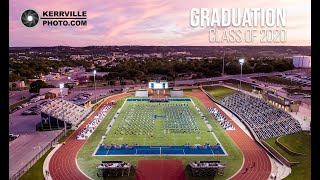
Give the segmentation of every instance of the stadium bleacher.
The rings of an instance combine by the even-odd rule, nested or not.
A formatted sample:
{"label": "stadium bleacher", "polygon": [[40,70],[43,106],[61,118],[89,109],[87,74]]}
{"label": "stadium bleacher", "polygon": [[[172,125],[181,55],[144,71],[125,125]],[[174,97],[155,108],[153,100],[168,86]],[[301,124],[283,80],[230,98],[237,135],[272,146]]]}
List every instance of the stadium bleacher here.
{"label": "stadium bleacher", "polygon": [[220,103],[236,113],[251,127],[258,137],[260,139],[267,139],[295,133],[302,131],[301,127],[298,121],[285,111],[265,102],[258,98],[248,95],[239,92],[229,96],[223,98],[219,101]]}
{"label": "stadium bleacher", "polygon": [[221,114],[217,108],[212,107],[208,107],[209,112],[213,115],[218,122],[219,122],[220,126],[226,130],[233,130],[235,129],[233,125]]}
{"label": "stadium bleacher", "polygon": [[76,105],[71,102],[65,100],[59,99],[54,99],[56,100],[51,101],[45,105],[41,108],[41,112],[49,115],[58,119],[63,120],[68,123],[69,123],[73,126],[71,127],[76,127],[83,119],[87,117],[87,115],[91,112],[91,108],[86,108]]}
{"label": "stadium bleacher", "polygon": [[77,140],[84,140],[90,137],[90,136],[100,123],[105,117],[110,109],[113,107],[111,106],[104,106],[98,114],[93,118],[91,122],[87,124],[85,128],[83,128],[81,132],[77,135]]}
{"label": "stadium bleacher", "polygon": [[100,179],[102,176],[104,180],[105,179],[110,176],[124,176],[124,174],[127,174],[128,177],[130,173],[130,169],[132,165],[130,163],[123,161],[102,161],[101,163],[96,166],[96,167],[100,172],[97,173],[97,175]]}

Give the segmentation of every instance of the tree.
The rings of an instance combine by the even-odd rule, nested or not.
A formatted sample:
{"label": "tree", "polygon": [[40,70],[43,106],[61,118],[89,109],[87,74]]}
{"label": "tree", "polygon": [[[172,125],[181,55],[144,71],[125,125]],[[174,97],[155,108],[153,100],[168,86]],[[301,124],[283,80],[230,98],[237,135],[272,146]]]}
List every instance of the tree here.
{"label": "tree", "polygon": [[273,71],[273,66],[268,64],[263,63],[260,63],[256,64],[256,65],[254,69],[254,73],[255,72],[259,73],[258,72],[268,73]]}
{"label": "tree", "polygon": [[40,80],[38,80],[30,84],[30,87],[29,92],[32,93],[39,93],[40,89],[42,88],[46,88],[47,86],[47,85],[44,81]]}
{"label": "tree", "polygon": [[115,85],[115,81],[114,80],[110,80],[112,81],[109,81],[110,86],[111,85]]}
{"label": "tree", "polygon": [[13,82],[19,80],[20,78],[20,76],[15,73],[10,73],[9,76],[9,82]]}
{"label": "tree", "polygon": [[238,62],[234,61],[232,62],[230,62],[226,64],[225,69],[225,73],[231,75],[240,74],[240,64]]}
{"label": "tree", "polygon": [[49,86],[48,84],[46,88],[56,88],[56,86],[50,84]]}

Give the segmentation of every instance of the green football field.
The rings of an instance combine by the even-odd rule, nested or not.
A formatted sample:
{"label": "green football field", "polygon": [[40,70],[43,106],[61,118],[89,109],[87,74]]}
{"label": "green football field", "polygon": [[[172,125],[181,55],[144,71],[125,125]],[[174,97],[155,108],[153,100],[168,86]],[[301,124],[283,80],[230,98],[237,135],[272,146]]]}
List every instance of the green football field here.
{"label": "green football field", "polygon": [[[177,159],[182,160],[185,167],[189,162],[197,160],[220,160],[225,163],[226,166],[223,177],[219,175],[214,178],[220,180],[229,178],[238,171],[242,164],[243,160],[243,155],[237,145],[232,140],[223,128],[218,123],[199,99],[192,97],[186,97],[192,99],[195,104],[204,114],[212,128],[213,131],[224,148],[228,155],[229,156],[151,156],[93,156],[94,153],[106,131],[112,119],[128,97],[126,97],[117,101],[116,103],[108,113],[105,118],[89,138],[77,155],[77,163],[82,172],[94,179],[98,179],[96,165],[102,161],[109,160],[120,160],[129,162],[134,165],[134,170],[131,172],[129,177],[125,176],[110,179],[135,179],[135,172],[139,160],[150,160],[159,159],[166,160]],[[166,139],[164,137],[162,124],[156,124],[160,122],[155,122],[155,127],[153,137],[146,135],[116,135],[115,133],[117,129],[117,124],[120,125],[120,119],[127,110],[124,109],[130,105],[126,103],[123,107],[124,107],[108,133],[104,142],[106,144],[110,144],[113,142],[116,144],[128,143],[129,144],[137,143],[140,145],[146,144],[155,145],[182,145],[186,143],[195,144],[201,144],[208,143],[212,144],[216,142],[212,135],[208,131],[206,125],[197,113],[195,108],[191,109],[197,122],[199,121],[200,134],[182,134],[184,138],[179,138],[180,135],[176,134],[167,134]],[[188,179],[199,179],[191,176],[190,170],[186,169],[185,173]],[[203,179],[213,179],[211,178],[200,178]]]}
{"label": "green football field", "polygon": [[[183,145],[189,142],[191,145],[198,144],[203,144],[208,143],[212,145],[216,144],[217,142],[209,130],[204,121],[191,102],[177,102],[157,103],[143,102],[127,101],[124,105],[120,113],[112,127],[103,143],[108,145],[113,144],[121,145],[122,144],[126,144],[131,145],[135,144],[144,145]],[[196,122],[197,126],[199,127],[199,131],[190,130],[190,132],[183,132],[185,131],[178,132],[170,131],[164,128],[164,123],[165,117],[160,117],[154,118],[154,115],[161,116],[165,115],[162,109],[164,107],[173,107],[173,108],[177,106],[185,109],[189,109]],[[154,122],[154,128],[149,127],[149,129],[142,129],[145,127],[142,123],[143,121],[138,120],[146,118],[146,122]],[[148,108],[149,113],[145,110],[144,113],[139,113],[139,111],[133,109],[139,107],[143,110]],[[185,115],[187,119],[190,116]],[[132,119],[128,120],[131,116]],[[141,133],[134,133],[139,132]]]}

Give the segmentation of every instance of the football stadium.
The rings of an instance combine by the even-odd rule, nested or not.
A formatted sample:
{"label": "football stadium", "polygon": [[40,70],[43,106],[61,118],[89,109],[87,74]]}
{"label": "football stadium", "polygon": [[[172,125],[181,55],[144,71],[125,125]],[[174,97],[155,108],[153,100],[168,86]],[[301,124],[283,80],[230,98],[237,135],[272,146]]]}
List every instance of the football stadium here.
{"label": "football stadium", "polygon": [[[70,176],[79,179],[197,179],[279,179],[286,176],[296,180],[305,176],[310,177],[310,151],[308,144],[311,138],[296,118],[294,111],[297,110],[295,102],[287,103],[285,98],[273,99],[267,97],[278,97],[266,90],[256,93],[257,87],[252,85],[252,92],[235,88],[229,82],[236,82],[236,80],[209,85],[170,87],[167,81],[156,80],[150,82],[145,86],[123,92],[119,91],[102,98],[91,107],[81,106],[60,98],[52,100],[42,106],[41,111],[41,122],[35,127],[43,131],[67,130],[69,137],[58,144],[52,144],[53,150],[44,156],[41,168],[46,179],[65,179]],[[20,179],[29,179],[33,176],[28,172]],[[245,88],[250,90],[249,83],[244,83]]]}
{"label": "football stadium", "polygon": [[[207,91],[200,87],[185,90],[168,88],[167,82],[151,81],[145,89],[134,90],[130,92],[115,94],[104,99],[62,146],[52,156],[49,165],[50,176],[54,179],[61,179],[66,173],[81,179],[97,179],[106,178],[129,179],[185,179],[202,178],[206,179],[251,178],[255,176],[259,179],[266,179],[270,176],[271,166],[267,153],[236,124],[217,103],[222,104],[223,100],[217,101]],[[228,90],[228,97],[242,93],[232,90]],[[247,168],[251,168],[249,173]]]}

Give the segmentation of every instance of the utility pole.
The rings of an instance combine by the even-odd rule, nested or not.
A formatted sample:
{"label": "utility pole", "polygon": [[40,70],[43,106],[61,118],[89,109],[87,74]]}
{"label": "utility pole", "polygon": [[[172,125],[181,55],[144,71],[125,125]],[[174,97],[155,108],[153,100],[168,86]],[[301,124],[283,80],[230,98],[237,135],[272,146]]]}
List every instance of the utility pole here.
{"label": "utility pole", "polygon": [[225,65],[224,61],[225,55],[225,50],[223,56],[223,60],[222,73],[222,78],[224,75],[224,63]]}

